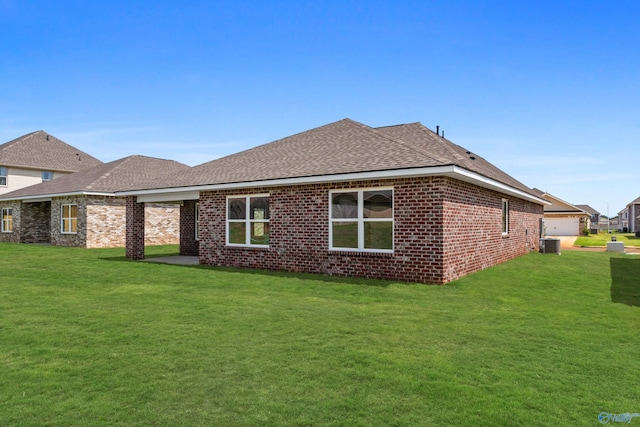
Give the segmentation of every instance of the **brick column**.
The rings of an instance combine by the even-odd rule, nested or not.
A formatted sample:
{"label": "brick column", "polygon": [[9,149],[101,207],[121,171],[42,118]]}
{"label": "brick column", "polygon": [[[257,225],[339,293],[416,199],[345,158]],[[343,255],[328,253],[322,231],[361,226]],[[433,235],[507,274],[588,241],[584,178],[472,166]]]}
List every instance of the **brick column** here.
{"label": "brick column", "polygon": [[132,196],[126,198],[126,257],[130,259],[137,260],[144,259],[145,235],[145,203],[137,203],[136,198]]}
{"label": "brick column", "polygon": [[195,239],[196,200],[185,200],[180,209],[180,255],[187,256],[198,256],[199,252],[199,247],[198,243]]}

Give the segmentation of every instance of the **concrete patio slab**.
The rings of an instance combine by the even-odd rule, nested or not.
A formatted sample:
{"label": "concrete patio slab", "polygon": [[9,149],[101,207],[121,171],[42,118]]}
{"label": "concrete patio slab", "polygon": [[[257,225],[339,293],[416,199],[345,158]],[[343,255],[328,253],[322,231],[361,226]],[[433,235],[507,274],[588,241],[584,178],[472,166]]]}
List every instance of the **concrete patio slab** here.
{"label": "concrete patio slab", "polygon": [[163,257],[147,258],[142,261],[149,262],[160,263],[176,265],[199,265],[199,256],[169,256],[167,257]]}

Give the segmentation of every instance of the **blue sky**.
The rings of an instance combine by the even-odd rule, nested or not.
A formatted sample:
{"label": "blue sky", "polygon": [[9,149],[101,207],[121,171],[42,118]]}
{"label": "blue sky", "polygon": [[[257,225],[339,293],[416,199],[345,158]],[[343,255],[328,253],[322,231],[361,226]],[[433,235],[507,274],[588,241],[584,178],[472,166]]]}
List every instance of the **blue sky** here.
{"label": "blue sky", "polygon": [[108,162],[134,153],[172,159],[194,165],[347,117],[371,126],[419,122],[432,129],[439,125],[448,139],[480,155],[529,186],[539,188],[573,204],[588,204],[611,217],[640,194],[640,105],[640,2],[632,1],[302,1],[69,1],[0,0],[0,143],[40,128]]}

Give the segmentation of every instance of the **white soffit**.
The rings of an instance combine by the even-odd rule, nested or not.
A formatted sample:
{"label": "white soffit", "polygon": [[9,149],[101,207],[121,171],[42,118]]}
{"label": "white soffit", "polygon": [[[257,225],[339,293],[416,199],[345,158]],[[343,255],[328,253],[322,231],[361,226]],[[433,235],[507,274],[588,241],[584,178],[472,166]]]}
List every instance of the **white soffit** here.
{"label": "white soffit", "polygon": [[153,203],[170,202],[188,200],[198,200],[200,197],[200,191],[180,191],[176,192],[148,193],[137,196],[137,203]]}
{"label": "white soffit", "polygon": [[137,196],[137,202],[154,202],[199,199],[199,192],[206,191],[229,190],[249,188],[328,183],[329,182],[345,182],[363,180],[389,179],[434,176],[446,176],[486,188],[544,205],[551,204],[548,201],[468,170],[455,166],[445,166],[378,171],[305,177],[274,179],[270,180],[246,182],[215,184],[197,186],[173,188],[138,190],[117,193],[118,196]]}

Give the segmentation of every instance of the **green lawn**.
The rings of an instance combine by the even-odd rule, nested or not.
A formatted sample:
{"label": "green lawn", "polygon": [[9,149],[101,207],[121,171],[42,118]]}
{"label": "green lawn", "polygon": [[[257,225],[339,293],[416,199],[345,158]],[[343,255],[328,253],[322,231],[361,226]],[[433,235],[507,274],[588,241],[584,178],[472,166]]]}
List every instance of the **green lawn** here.
{"label": "green lawn", "polygon": [[[533,253],[440,287],[322,276],[164,265],[124,260],[122,250],[91,250],[0,243],[0,426],[217,426],[284,425],[386,426],[443,425],[517,426],[598,425],[598,413],[640,413],[640,256],[601,252],[563,251],[562,256]],[[152,248],[152,254],[173,253],[176,247]],[[640,425],[640,419],[634,418],[630,425]]]}
{"label": "green lawn", "polygon": [[617,240],[625,243],[625,246],[640,246],[640,237],[635,237],[635,233],[620,233],[616,232],[610,233],[602,232],[597,234],[592,234],[588,236],[581,236],[573,243],[577,246],[589,247],[590,246],[606,246],[608,241],[609,243],[614,235]]}

